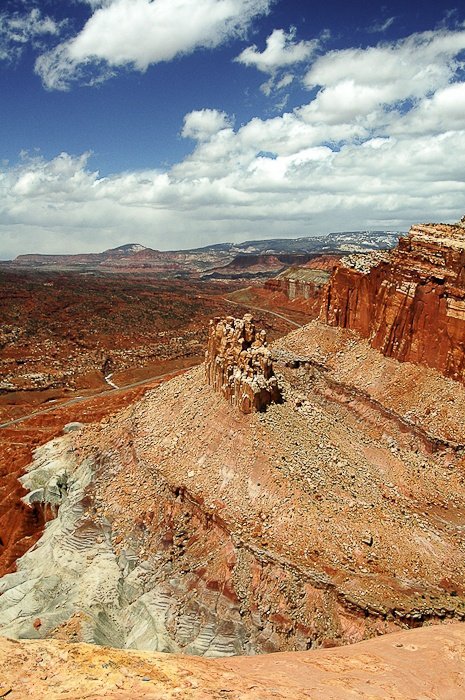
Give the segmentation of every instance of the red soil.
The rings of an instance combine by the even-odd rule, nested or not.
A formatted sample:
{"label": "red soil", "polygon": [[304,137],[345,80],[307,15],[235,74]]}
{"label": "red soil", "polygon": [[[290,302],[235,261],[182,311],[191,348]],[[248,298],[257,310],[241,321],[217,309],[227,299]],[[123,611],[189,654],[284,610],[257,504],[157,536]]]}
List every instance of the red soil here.
{"label": "red soil", "polygon": [[[35,448],[60,434],[65,424],[73,421],[94,422],[133,402],[159,381],[155,377],[181,371],[203,360],[209,319],[236,309],[222,296],[235,287],[217,283],[154,280],[148,277],[115,274],[111,276],[56,272],[22,272],[0,271],[0,425],[5,425],[0,430],[0,575],[13,570],[16,559],[26,552],[40,537],[44,524],[51,514],[34,505],[33,509],[21,502],[25,492],[18,481]],[[291,328],[283,319],[259,311],[258,319],[272,340]],[[111,389],[105,378],[108,374],[121,391]],[[123,389],[130,384],[147,381],[144,386]],[[23,419],[20,423],[10,424],[10,420]]]}

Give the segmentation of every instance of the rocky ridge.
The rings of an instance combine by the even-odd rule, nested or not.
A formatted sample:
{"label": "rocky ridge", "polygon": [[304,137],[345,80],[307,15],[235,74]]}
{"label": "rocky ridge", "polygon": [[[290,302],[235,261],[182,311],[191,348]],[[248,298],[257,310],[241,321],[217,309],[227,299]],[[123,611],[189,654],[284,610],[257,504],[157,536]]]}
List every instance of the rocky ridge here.
{"label": "rocky ridge", "polygon": [[36,546],[17,562],[17,572],[0,579],[0,632],[13,637],[54,637],[126,647],[221,656],[339,645],[401,628],[465,618],[465,556],[462,527],[465,502],[463,413],[465,404],[465,388],[432,370],[383,357],[352,332],[314,323],[276,342],[271,349],[276,369],[282,376],[284,403],[270,404],[266,412],[241,413],[205,382],[205,368],[200,367],[157,388],[138,403],[99,424],[86,426],[39,449],[23,483],[29,492],[28,502],[60,508]]}

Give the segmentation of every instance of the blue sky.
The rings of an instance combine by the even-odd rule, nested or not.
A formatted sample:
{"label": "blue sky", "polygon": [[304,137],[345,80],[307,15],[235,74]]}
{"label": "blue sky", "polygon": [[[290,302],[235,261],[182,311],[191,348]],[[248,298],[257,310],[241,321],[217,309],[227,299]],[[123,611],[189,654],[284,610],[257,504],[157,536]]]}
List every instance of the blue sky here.
{"label": "blue sky", "polygon": [[321,3],[260,0],[73,0],[5,1],[0,12],[0,259],[21,253],[95,251],[134,240],[159,249],[188,247],[229,240],[318,234],[338,230],[373,228],[405,229],[417,221],[453,221],[465,214],[465,23],[465,9],[443,2],[346,2],[331,0]]}

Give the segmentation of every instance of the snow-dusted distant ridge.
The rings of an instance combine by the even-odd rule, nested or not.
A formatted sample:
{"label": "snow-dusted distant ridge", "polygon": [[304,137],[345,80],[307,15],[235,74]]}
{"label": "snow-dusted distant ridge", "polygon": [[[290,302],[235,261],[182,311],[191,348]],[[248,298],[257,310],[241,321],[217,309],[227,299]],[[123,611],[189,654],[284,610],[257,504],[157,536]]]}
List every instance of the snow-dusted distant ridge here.
{"label": "snow-dusted distant ridge", "polygon": [[240,243],[221,243],[193,249],[172,251],[159,251],[138,243],[129,243],[98,253],[71,255],[48,255],[38,254],[20,255],[15,260],[5,263],[8,267],[50,270],[70,270],[110,272],[133,271],[167,277],[188,277],[211,272],[230,264],[239,256],[244,260],[249,256],[274,256],[288,265],[293,263],[289,256],[306,257],[308,259],[320,254],[340,254],[388,249],[395,247],[401,233],[396,231],[374,231],[366,230],[333,233],[309,237],[270,239],[247,241]]}

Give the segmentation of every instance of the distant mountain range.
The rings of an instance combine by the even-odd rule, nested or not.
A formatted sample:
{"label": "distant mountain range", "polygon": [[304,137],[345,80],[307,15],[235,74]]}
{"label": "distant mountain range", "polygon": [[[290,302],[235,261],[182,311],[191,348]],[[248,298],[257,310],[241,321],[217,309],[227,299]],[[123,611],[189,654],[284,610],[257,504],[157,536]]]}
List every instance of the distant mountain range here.
{"label": "distant mountain range", "polygon": [[404,233],[396,231],[379,231],[368,230],[364,231],[355,231],[331,233],[320,236],[308,237],[256,240],[236,244],[228,243],[216,244],[202,248],[194,249],[189,252],[194,252],[221,250],[228,253],[247,254],[253,254],[264,253],[277,255],[281,253],[350,252],[348,251],[361,252],[365,250],[376,250],[394,248],[399,238]]}
{"label": "distant mountain range", "polygon": [[273,274],[292,264],[302,264],[320,254],[341,254],[385,249],[389,249],[395,246],[401,233],[392,231],[351,231],[326,234],[322,236],[249,241],[241,243],[222,243],[188,250],[170,251],[158,251],[136,243],[130,243],[98,253],[70,255],[53,255],[33,254],[21,255],[13,260],[0,264],[11,268],[53,270],[72,270],[86,272],[137,272],[166,277],[191,277],[224,278]]}

